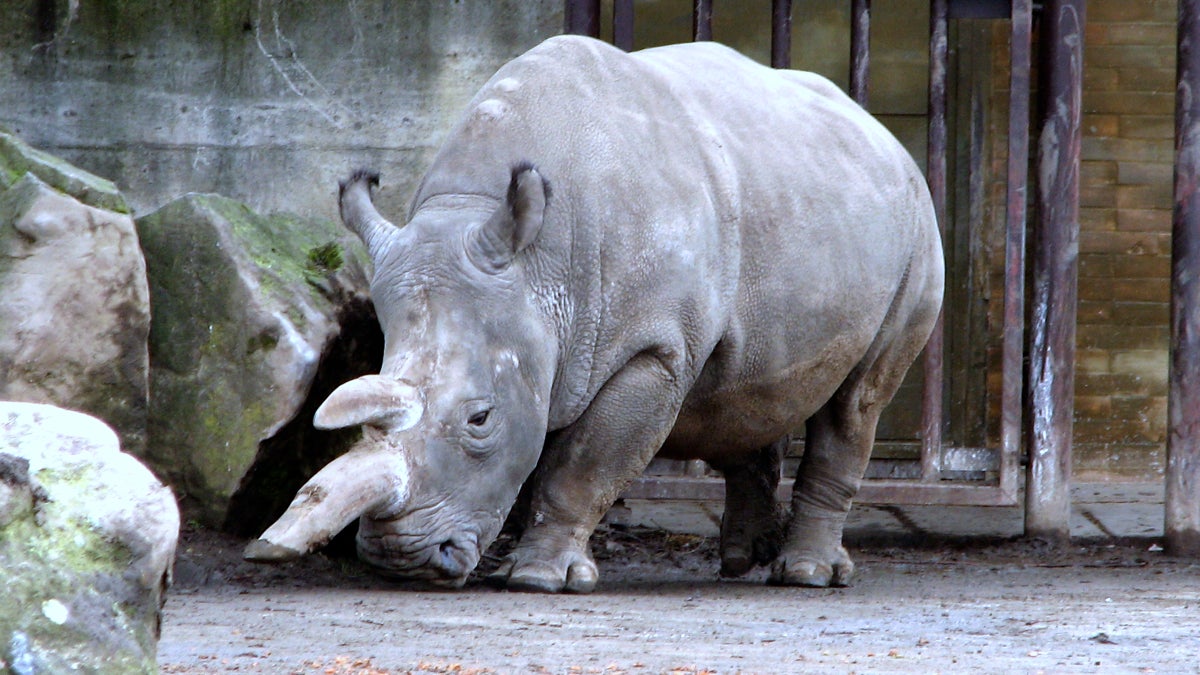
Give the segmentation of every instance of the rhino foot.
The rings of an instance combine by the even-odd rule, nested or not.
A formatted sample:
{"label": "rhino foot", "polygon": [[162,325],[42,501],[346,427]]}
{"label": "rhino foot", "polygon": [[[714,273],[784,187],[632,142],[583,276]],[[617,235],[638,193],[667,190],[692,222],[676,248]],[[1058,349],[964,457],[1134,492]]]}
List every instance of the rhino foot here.
{"label": "rhino foot", "polygon": [[838,546],[831,556],[819,556],[810,553],[795,555],[786,555],[779,558],[774,564],[768,581],[770,585],[817,587],[838,587],[848,585],[854,573],[854,565],[844,547]]}
{"label": "rhino foot", "polygon": [[535,559],[522,555],[519,549],[508,556],[496,571],[487,577],[487,583],[495,587],[522,592],[557,593],[562,592],[582,594],[592,592],[598,581],[598,568],[586,553],[572,551],[557,556],[551,561]]}
{"label": "rhino foot", "polygon": [[754,527],[736,529],[723,527],[720,550],[721,566],[719,575],[728,579],[743,576],[756,566],[769,564],[776,559],[782,547],[784,527],[781,515],[769,518],[759,519]]}

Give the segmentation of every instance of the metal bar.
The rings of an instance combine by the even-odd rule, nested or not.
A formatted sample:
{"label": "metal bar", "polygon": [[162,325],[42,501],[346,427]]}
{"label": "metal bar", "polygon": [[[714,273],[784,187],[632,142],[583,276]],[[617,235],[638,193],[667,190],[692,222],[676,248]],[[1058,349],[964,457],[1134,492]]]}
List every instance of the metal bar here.
{"label": "metal bar", "polygon": [[1010,16],[1010,0],[949,0],[949,19],[1000,19]]}
{"label": "metal bar", "polygon": [[[974,506],[1011,506],[1016,503],[1016,496],[993,485],[984,486],[968,483],[944,482],[938,485],[924,484],[910,480],[870,480],[863,483],[854,501],[861,504],[934,505]],[[664,476],[648,476],[635,481],[621,496],[625,499],[702,501],[723,501],[725,497],[724,482],[718,478],[707,478]],[[794,480],[783,480],[776,491],[777,500],[783,503],[790,503]]]}
{"label": "metal bar", "polygon": [[1200,29],[1200,0],[1180,0],[1178,6],[1175,179],[1174,188],[1175,202],[1172,243],[1171,348],[1169,379],[1167,461],[1165,484],[1165,548],[1172,555],[1200,556],[1200,280],[1197,276],[1200,265],[1200,205],[1197,201],[1197,190],[1200,186]]}
{"label": "metal bar", "polygon": [[708,41],[712,40],[712,0],[694,0],[693,19],[693,41]]}
{"label": "metal bar", "polygon": [[772,0],[772,26],[771,63],[772,67],[783,69],[790,68],[791,60],[791,30],[792,0]]}
{"label": "metal bar", "polygon": [[612,21],[613,33],[613,45],[627,52],[633,50],[634,42],[633,38],[634,22],[633,0],[613,0],[613,17]]}
{"label": "metal bar", "polygon": [[1021,446],[1023,347],[1025,305],[1024,298],[1029,136],[1032,0],[1013,0],[1010,37],[1010,89],[1008,131],[1007,197],[1004,307],[1001,369],[1002,375],[1000,440],[1001,446],[999,474],[1001,487],[1015,493],[1017,484],[1018,460]]}
{"label": "metal bar", "polygon": [[869,88],[870,31],[870,10],[871,0],[852,0],[851,9],[851,49],[849,87],[851,97],[863,108],[868,108]]}
{"label": "metal bar", "polygon": [[564,16],[564,33],[600,37],[600,0],[566,0]]}
{"label": "metal bar", "polygon": [[1037,217],[1033,231],[1031,309],[1029,331],[1029,369],[1026,418],[1029,461],[1027,469],[1025,535],[1062,543],[1069,540],[1071,449],[1077,293],[1083,44],[1086,0],[1046,0],[1041,29],[1040,69],[1045,81],[1039,89],[1046,98],[1042,108],[1039,131]]}
{"label": "metal bar", "polygon": [[[939,229],[944,237],[946,214],[946,161],[947,133],[946,129],[948,42],[947,0],[932,0],[930,10],[928,121],[927,178],[934,206]],[[922,481],[937,481],[940,477],[940,454],[942,445],[944,332],[943,313],[940,314],[925,349],[922,418]]]}

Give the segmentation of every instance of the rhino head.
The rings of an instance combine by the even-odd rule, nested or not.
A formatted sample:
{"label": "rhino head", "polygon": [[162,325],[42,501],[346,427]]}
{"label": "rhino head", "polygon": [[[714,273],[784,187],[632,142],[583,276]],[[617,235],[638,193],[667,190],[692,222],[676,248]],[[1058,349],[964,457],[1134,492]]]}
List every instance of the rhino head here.
{"label": "rhino head", "polygon": [[387,576],[424,579],[440,585],[461,586],[498,533],[521,487],[537,463],[545,437],[557,344],[554,332],[538,308],[526,252],[540,231],[550,190],[531,164],[514,167],[506,197],[499,200],[475,196],[448,196],[428,198],[402,229],[389,223],[374,209],[370,193],[379,176],[361,171],[340,186],[339,204],[343,222],[364,241],[375,265],[370,288],[386,340],[382,372],[353,380],[336,389],[315,413],[314,425],[325,430],[362,425],[363,437],[350,451],[327,465],[300,489],[286,512],[245,550],[245,558],[266,563],[294,558],[321,546],[358,517],[358,556]]}

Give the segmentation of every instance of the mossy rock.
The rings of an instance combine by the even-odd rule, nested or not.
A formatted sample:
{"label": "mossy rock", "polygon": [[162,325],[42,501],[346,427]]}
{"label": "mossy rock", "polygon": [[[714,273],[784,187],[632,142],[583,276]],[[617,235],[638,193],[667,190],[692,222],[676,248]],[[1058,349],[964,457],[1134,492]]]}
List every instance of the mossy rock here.
{"label": "mossy rock", "polygon": [[359,242],[337,223],[285,215],[259,215],[240,203],[215,195],[191,193],[138,220],[138,231],[145,251],[153,311],[150,334],[151,392],[146,460],[180,492],[187,515],[213,526],[225,526],[231,500],[260,454],[261,446],[296,417],[308,396],[324,354],[340,333],[339,315],[345,303],[367,301],[366,254]]}
{"label": "mossy rock", "polygon": [[75,198],[84,204],[97,208],[123,214],[129,214],[130,210],[123,196],[114,183],[83,170],[59,158],[34,148],[10,133],[0,130],[0,188],[8,188],[17,182],[27,173],[33,174],[52,187]]}
{"label": "mossy rock", "polygon": [[179,515],[173,495],[131,456],[120,452],[115,433],[98,420],[82,414],[40,404],[0,402],[0,587],[4,587],[4,602],[0,602],[0,671],[19,673],[91,672],[120,674],[157,672],[156,653],[161,609],[179,532]]}
{"label": "mossy rock", "polygon": [[26,173],[6,190],[0,190],[0,295],[6,299],[0,305],[0,399],[49,403],[90,413],[117,429],[125,450],[138,454],[144,448],[149,365],[146,339],[150,324],[149,296],[144,262],[132,219],[128,215],[90,206],[52,187],[33,174]]}

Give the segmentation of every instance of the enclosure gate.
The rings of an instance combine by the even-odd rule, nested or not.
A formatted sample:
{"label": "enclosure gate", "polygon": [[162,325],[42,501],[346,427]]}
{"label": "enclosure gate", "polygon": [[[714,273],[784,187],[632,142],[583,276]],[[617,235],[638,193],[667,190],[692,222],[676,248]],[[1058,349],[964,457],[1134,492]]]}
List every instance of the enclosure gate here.
{"label": "enclosure gate", "polygon": [[[870,503],[970,505],[1015,505],[1018,501],[1018,473],[1023,419],[1022,408],[1026,203],[1032,7],[1031,0],[932,0],[930,14],[927,178],[943,234],[946,220],[948,21],[957,18],[1011,18],[1011,96],[1010,101],[1004,299],[1001,369],[1002,373],[1000,448],[950,447],[943,443],[943,323],[940,317],[925,352],[919,460],[909,462],[916,465],[893,472],[913,477],[865,479],[856,501]],[[711,477],[703,462],[673,462],[658,459],[623,496],[640,499],[721,500],[724,495],[722,482]],[[850,94],[865,107],[868,93],[870,0],[851,0]],[[792,0],[772,0],[771,66],[786,69],[790,64]],[[600,37],[601,4],[599,0],[566,0],[566,32]],[[612,0],[612,34],[614,45],[626,50],[633,49],[633,0]],[[712,40],[712,0],[693,0],[693,39]],[[787,470],[778,495],[785,500],[791,491]],[[954,480],[965,472],[986,476],[981,480]],[[1043,459],[1055,466],[1062,459],[1051,454]],[[1069,423],[1070,401],[1065,404]],[[1056,477],[1062,473],[1039,471]],[[1049,413],[1059,402],[1051,402]]]}

